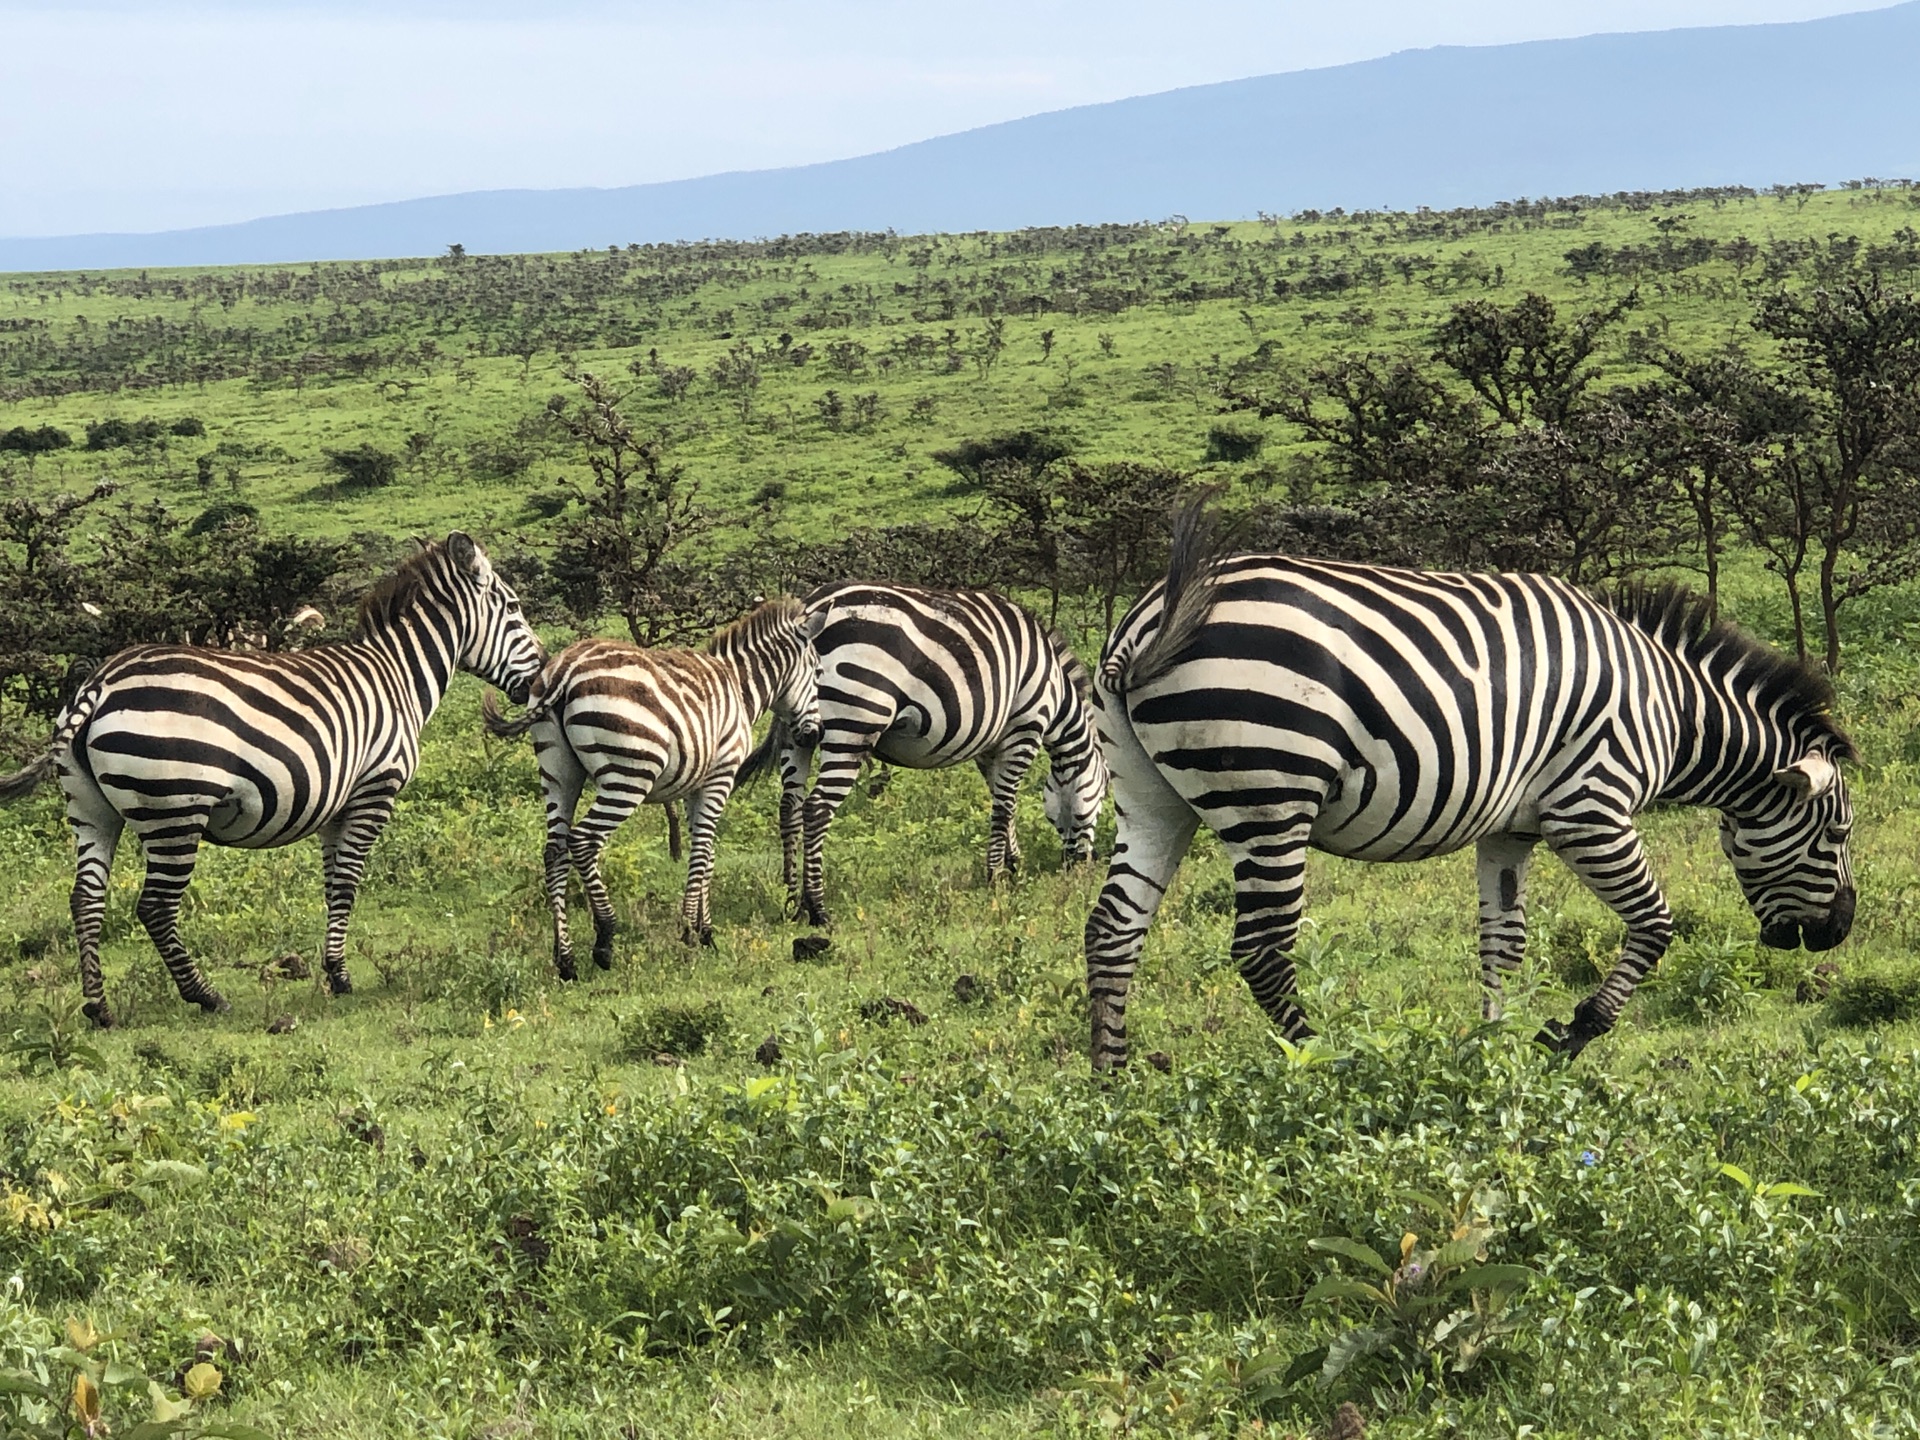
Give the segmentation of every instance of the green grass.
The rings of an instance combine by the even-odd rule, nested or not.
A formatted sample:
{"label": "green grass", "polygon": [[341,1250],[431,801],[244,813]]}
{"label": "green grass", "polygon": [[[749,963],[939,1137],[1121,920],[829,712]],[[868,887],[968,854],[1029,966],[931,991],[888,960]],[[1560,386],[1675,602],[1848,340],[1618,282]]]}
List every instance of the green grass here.
{"label": "green grass", "polygon": [[[550,967],[538,789],[528,749],[482,738],[474,682],[459,681],[370,869],[348,948],[358,990],[336,1000],[267,966],[290,950],[313,962],[324,920],[316,851],[205,852],[186,910],[185,937],[234,1006],[211,1020],[178,1004],[133,915],[137,867],[123,854],[109,901],[105,961],[119,1031],[75,1036],[68,858],[53,794],[0,812],[0,1026],[19,1046],[0,1070],[0,1282],[0,1367],[39,1363],[62,1385],[75,1362],[52,1348],[69,1316],[112,1335],[93,1349],[176,1391],[207,1330],[221,1337],[222,1394],[200,1410],[281,1436],[1318,1435],[1350,1399],[1374,1436],[1920,1433],[1920,1234],[1917,1211],[1920,708],[1906,638],[1917,596],[1904,586],[1851,609],[1841,705],[1867,756],[1856,782],[1860,918],[1830,999],[1808,956],[1763,952],[1704,813],[1655,813],[1644,826],[1681,938],[1617,1030],[1566,1067],[1528,1042],[1542,1019],[1565,1016],[1618,944],[1618,924],[1551,859],[1535,869],[1532,953],[1502,1028],[1479,1025],[1471,860],[1386,868],[1314,858],[1302,974],[1316,1045],[1282,1047],[1226,959],[1232,903],[1219,848],[1199,843],[1150,936],[1129,1012],[1136,1066],[1107,1082],[1087,1074],[1080,933],[1100,871],[1063,871],[1035,789],[1021,803],[1026,873],[994,890],[981,881],[986,795],[973,773],[900,774],[878,799],[857,790],[829,842],[833,948],[806,964],[792,959],[770,793],[741,795],[725,817],[715,884],[717,949],[691,952],[677,940],[680,877],[653,812],[617,835],[605,865],[623,924],[614,969],[562,985]],[[326,534],[467,526],[538,541],[524,497],[571,471],[548,438],[527,430],[528,472],[489,480],[474,453],[509,442],[559,385],[557,353],[495,354],[537,307],[585,365],[621,370],[650,346],[703,377],[677,407],[639,383],[635,411],[674,430],[674,456],[737,516],[768,481],[788,481],[778,523],[804,537],[959,504],[929,455],[954,441],[1041,423],[1066,428],[1089,458],[1145,457],[1198,468],[1220,405],[1207,374],[1275,338],[1292,366],[1349,345],[1410,346],[1494,264],[1507,299],[1529,286],[1584,303],[1560,256],[1585,242],[1652,244],[1659,206],[1430,236],[1347,219],[1134,235],[1090,257],[1067,242],[1024,256],[1007,239],[942,239],[924,272],[957,288],[953,321],[913,321],[916,240],[832,256],[659,256],[593,306],[518,298],[498,320],[468,291],[458,307],[287,298],[199,304],[203,321],[275,329],[296,316],[345,315],[364,332],[324,350],[436,340],[443,354],[414,385],[239,378],[131,391],[0,351],[0,426],[198,414],[270,524]],[[1013,313],[999,364],[828,380],[821,361],[769,376],[746,422],[706,374],[741,336],[829,341],[983,329],[982,295],[1065,294],[1087,266],[1100,287],[1136,272],[1149,302],[1105,314]],[[1526,1284],[1476,1296],[1505,1329],[1482,1355],[1419,1308],[1431,1292],[1404,1278],[1392,1302],[1305,1300],[1317,1282],[1374,1278],[1364,1259],[1308,1246],[1329,1235],[1414,1256],[1480,1218],[1489,1264],[1526,1266]],[[1681,206],[1694,235],[1888,239],[1914,212],[1895,192]],[[46,319],[55,337],[123,315],[193,318],[191,286],[160,276],[8,280],[0,320]],[[1181,285],[1348,254],[1430,254],[1442,279],[1314,300],[1177,299]],[[1746,335],[1744,280],[1721,261],[1644,287],[1635,321],[1695,347]],[[198,507],[189,449],[159,460],[67,453],[12,481],[40,492],[111,468],[133,493]],[[435,437],[395,490],[358,498],[329,491],[321,450]],[[1290,1366],[1364,1332],[1413,1338],[1413,1362],[1361,1361],[1328,1386]],[[1727,608],[1776,639],[1785,616],[1771,579],[1743,558],[1728,577]],[[881,394],[886,414],[869,433],[829,432],[812,403],[828,387]],[[1293,439],[1274,424],[1260,460],[1211,466],[1249,489],[1280,483]],[[857,323],[813,332],[796,322],[846,285]],[[144,1381],[108,1391],[117,1434],[148,1412]],[[413,264],[366,281],[398,294],[447,268]],[[579,338],[619,325],[640,342],[614,351]],[[1335,321],[1357,299],[1372,325]]]}
{"label": "green grass", "polygon": [[[214,499],[238,492],[269,519],[311,534],[468,528],[539,537],[525,498],[582,469],[537,422],[566,362],[630,379],[634,418],[668,430],[674,454],[714,502],[737,516],[770,484],[786,486],[774,509],[779,529],[804,537],[915,518],[957,504],[931,454],[960,440],[1037,425],[1068,433],[1087,459],[1140,458],[1261,484],[1274,484],[1295,440],[1274,420],[1260,462],[1204,462],[1222,379],[1266,341],[1273,366],[1300,369],[1343,348],[1424,349],[1429,330],[1460,299],[1540,290],[1573,306],[1600,305],[1633,281],[1573,278],[1564,254],[1589,243],[1650,248],[1679,216],[1678,238],[1753,239],[1763,258],[1740,268],[1728,259],[1638,279],[1644,305],[1612,339],[1608,374],[1626,378],[1628,330],[1647,331],[1690,349],[1753,343],[1751,296],[1769,285],[1768,256],[1800,277],[1832,238],[1883,246],[1917,217],[1906,191],[1855,191],[1815,196],[1516,215],[1369,218],[1126,230],[1114,243],[1051,231],[1023,246],[998,236],[907,239],[787,258],[752,247],[650,251],[618,262],[585,256],[266,270],[8,278],[0,287],[0,426],[58,424],[76,435],[100,418],[203,418],[210,435],[151,458],[70,452],[42,462],[37,482],[76,486],[102,473],[184,511],[204,506],[191,457],[216,450]],[[139,322],[249,336],[263,354],[248,378],[194,382],[189,340],[140,339]],[[336,490],[322,452],[370,442],[402,455],[417,435],[421,454],[393,489],[355,496]],[[748,419],[710,377],[713,365],[734,344],[776,347],[780,333],[815,350],[804,367],[768,361]],[[880,396],[882,418],[860,432],[831,431],[815,409],[827,390]],[[662,398],[652,377],[628,375],[651,352],[700,376],[680,403]],[[32,346],[106,334],[119,324],[130,338],[81,365]],[[364,379],[286,377],[299,356],[330,357],[340,375],[353,353],[379,359]],[[826,347],[847,340],[867,347],[869,367],[850,377],[829,369]],[[1300,294],[1314,267],[1353,274],[1356,283],[1336,294]],[[990,320],[1004,324],[1004,351],[984,374],[977,358]],[[879,365],[916,335],[932,345],[932,357]],[[229,306],[210,284],[254,277]],[[236,355],[216,334],[200,350],[224,361]],[[1403,280],[1393,265],[1406,259],[1432,263]],[[1272,383],[1265,369],[1242,373],[1242,384]],[[949,329],[961,368],[944,368]],[[502,479],[503,455],[528,468]]]}

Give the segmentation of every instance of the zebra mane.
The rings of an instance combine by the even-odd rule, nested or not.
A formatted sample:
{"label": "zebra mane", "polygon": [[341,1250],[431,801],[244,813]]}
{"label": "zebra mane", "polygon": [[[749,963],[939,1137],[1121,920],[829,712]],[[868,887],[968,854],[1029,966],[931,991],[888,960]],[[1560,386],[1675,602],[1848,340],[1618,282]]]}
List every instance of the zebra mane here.
{"label": "zebra mane", "polygon": [[707,644],[708,652],[729,657],[751,650],[800,625],[806,616],[806,606],[797,599],[784,595],[762,603],[746,615],[717,631]]}
{"label": "zebra mane", "polygon": [[1102,681],[1121,691],[1142,685],[1165,673],[1191,645],[1210,612],[1217,587],[1219,565],[1230,546],[1208,504],[1224,487],[1216,483],[1199,491],[1176,513],[1168,566],[1163,592],[1159,627],[1145,645],[1130,656],[1111,657],[1102,672],[1118,663],[1118,673]]}
{"label": "zebra mane", "polygon": [[410,606],[425,584],[429,573],[434,569],[444,548],[444,542],[435,540],[419,541],[420,548],[407,558],[389,575],[374,584],[360,599],[357,615],[357,631],[362,634],[378,625],[391,623]]}
{"label": "zebra mane", "polygon": [[1739,673],[1744,691],[1760,706],[1809,722],[1817,734],[1831,741],[1834,758],[1858,762],[1858,749],[1831,716],[1837,698],[1830,678],[1820,669],[1795,659],[1725,620],[1715,620],[1708,598],[1679,583],[1628,581],[1616,586],[1602,597],[1616,615],[1713,675]]}

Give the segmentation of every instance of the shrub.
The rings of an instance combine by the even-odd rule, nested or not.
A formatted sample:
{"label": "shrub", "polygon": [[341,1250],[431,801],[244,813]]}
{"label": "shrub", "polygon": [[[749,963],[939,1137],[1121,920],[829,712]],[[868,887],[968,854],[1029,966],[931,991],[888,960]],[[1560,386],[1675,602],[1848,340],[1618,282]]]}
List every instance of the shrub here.
{"label": "shrub", "polygon": [[351,450],[324,450],[324,457],[337,474],[339,484],[348,489],[382,488],[392,484],[398,476],[398,457],[364,442]]}
{"label": "shrub", "polygon": [[645,1008],[625,1018],[619,1025],[619,1051],[625,1059],[650,1059],[661,1053],[682,1059],[702,1054],[713,1037],[725,1029],[727,1021],[724,1007],[716,1001],[697,1005],[665,1005]]}
{"label": "shrub", "polygon": [[1828,1003],[1829,1013],[1835,1024],[1851,1027],[1866,1027],[1898,1022],[1920,1017],[1920,969],[1890,975],[1864,975],[1847,977],[1835,985]]}
{"label": "shrub", "polygon": [[1265,437],[1257,432],[1227,425],[1213,425],[1208,432],[1205,461],[1239,463],[1256,459],[1262,450]]}

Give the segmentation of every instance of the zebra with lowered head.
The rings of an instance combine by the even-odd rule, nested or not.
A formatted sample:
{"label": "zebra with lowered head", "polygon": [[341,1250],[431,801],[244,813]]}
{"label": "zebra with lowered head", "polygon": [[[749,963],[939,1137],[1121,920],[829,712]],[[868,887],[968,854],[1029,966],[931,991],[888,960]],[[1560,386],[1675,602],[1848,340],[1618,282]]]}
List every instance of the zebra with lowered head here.
{"label": "zebra with lowered head", "polygon": [[[751,726],[770,707],[784,727],[810,740],[817,736],[817,658],[811,642],[822,621],[791,598],[781,596],[715,634],[705,651],[645,649],[610,639],[584,638],[552,658],[533,685],[526,713],[507,721],[490,694],[482,701],[486,726],[498,737],[532,734],[546,809],[545,877],[554,926],[554,962],[562,979],[576,978],[566,910],[570,869],[579,871],[595,924],[594,962],[609,969],[617,923],[598,859],[612,833],[642,804],[686,800],[691,849],[681,917],[687,938],[711,944],[711,878],[718,819],[750,755]],[[596,794],[584,817],[574,816],[587,781],[592,780]],[[763,745],[756,765],[770,768],[773,751]]]}
{"label": "zebra with lowered head", "polygon": [[23,770],[0,780],[0,800],[18,798],[57,772],[77,848],[72,907],[86,1015],[103,1028],[114,1023],[104,997],[99,948],[111,860],[123,829],[131,828],[146,853],[146,880],[135,909],[185,1000],[216,1012],[227,1004],[201,974],[178,936],[178,913],[202,842],[253,849],[282,846],[316,833],[321,840],[327,908],[324,972],[334,994],[351,990],[343,954],[347,925],[368,853],[419,761],[419,733],[461,668],[523,697],[545,658],[515,595],[471,537],[456,530],[445,541],[426,545],[362,600],[354,638],[293,653],[265,654],[151,645],[122,650],[97,668],[62,712],[48,750]]}
{"label": "zebra with lowered head", "polygon": [[1257,1001],[1290,1039],[1312,1033],[1296,1003],[1292,951],[1301,921],[1306,851],[1373,860],[1413,860],[1476,846],[1484,1013],[1499,1017],[1502,975],[1522,963],[1528,859],[1542,842],[1627,925],[1620,958],[1567,1022],[1549,1021],[1539,1039],[1570,1056],[1612,1027],[1635,986],[1668,948],[1673,922],[1634,827],[1634,815],[1653,802],[1709,806],[1721,812],[1720,839],[1769,947],[1828,949],[1847,937],[1856,905],[1848,852],[1853,813],[1840,763],[1857,755],[1831,715],[1833,692],[1823,676],[1711,618],[1703,602],[1677,587],[1626,586],[1601,596],[1541,575],[1441,574],[1266,555],[1217,556],[1198,502],[1180,514],[1168,574],[1138,601],[1109,638],[1097,682],[1100,730],[1112,771],[1119,830],[1106,882],[1085,930],[1094,1066],[1125,1063],[1127,993],[1146,930],[1200,822],[1216,831],[1233,864],[1237,906],[1232,951]]}
{"label": "zebra with lowered head", "polygon": [[[1018,791],[1041,747],[1050,757],[1043,804],[1070,860],[1088,860],[1108,777],[1091,719],[1089,678],[1061,636],[1015,603],[989,590],[938,590],[851,583],[819,588],[806,601],[809,613],[826,617],[815,644],[821,658],[820,737],[817,747],[783,734],[781,819],[786,878],[796,909],[817,926],[829,921],[823,898],[826,830],[869,757],[906,768],[931,769],[974,761],[988,785],[992,805],[986,865],[989,880],[1017,868],[1020,856],[1013,820]],[[809,748],[819,751],[819,774],[808,792]],[[804,839],[804,866],[795,864]]]}

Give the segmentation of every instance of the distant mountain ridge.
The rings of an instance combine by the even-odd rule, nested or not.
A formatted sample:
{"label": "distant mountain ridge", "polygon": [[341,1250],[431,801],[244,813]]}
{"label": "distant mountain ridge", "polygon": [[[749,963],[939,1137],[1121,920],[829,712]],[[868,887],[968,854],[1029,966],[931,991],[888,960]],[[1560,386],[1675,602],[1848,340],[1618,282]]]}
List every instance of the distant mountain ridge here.
{"label": "distant mountain ridge", "polygon": [[842,161],[610,189],[483,191],[151,234],[0,239],[0,271],[277,262],[437,254],[456,241],[474,253],[556,251],[620,244],[864,229],[921,233],[1186,216],[1215,220],[1310,208],[1453,207],[1511,198],[1667,188],[1920,175],[1920,0],[1886,9],[1786,24],[1712,27],[1481,47],[1436,47],[1340,66],[1195,87],[1032,116]]}

